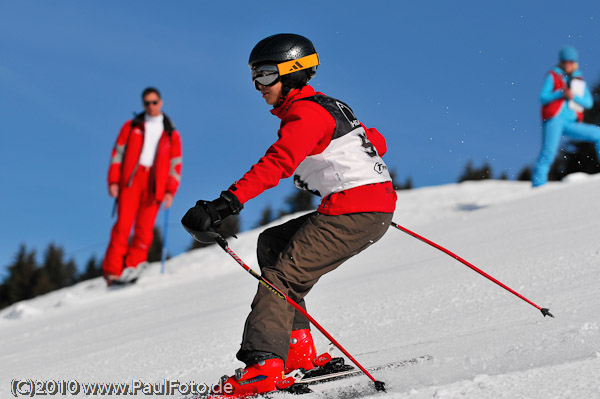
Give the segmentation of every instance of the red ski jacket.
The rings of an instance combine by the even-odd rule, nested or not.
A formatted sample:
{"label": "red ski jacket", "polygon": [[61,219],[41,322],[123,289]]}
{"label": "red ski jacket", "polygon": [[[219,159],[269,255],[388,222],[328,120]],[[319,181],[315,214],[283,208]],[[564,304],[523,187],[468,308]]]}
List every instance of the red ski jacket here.
{"label": "red ski jacket", "polygon": [[[325,168],[319,169],[313,166],[316,162],[318,167],[328,162],[327,156],[333,157],[335,162],[344,164],[344,151],[348,145],[343,143],[344,149],[339,150],[340,145],[329,146],[333,140],[340,139],[335,117],[316,101],[297,101],[302,100],[327,97],[317,92],[310,86],[304,86],[301,90],[293,89],[288,95],[283,104],[270,112],[282,119],[278,135],[279,139],[269,148],[264,156],[238,181],[229,188],[243,204],[264,191],[277,185],[281,179],[291,177],[301,163],[311,156],[311,171],[322,173],[329,173]],[[370,149],[374,146],[377,152],[372,156],[376,156],[376,173],[373,173],[373,166],[364,169],[364,162],[357,165],[365,171],[358,171],[359,179],[354,181],[374,182],[357,186],[345,180],[345,175],[335,175],[340,181],[340,187],[352,187],[338,191],[332,186],[331,192],[319,193],[324,195],[318,210],[322,214],[335,215],[362,212],[383,212],[390,213],[395,210],[396,197],[387,168],[380,158],[387,151],[384,137],[374,128],[368,129],[354,118],[351,125],[364,135],[366,131],[366,137],[359,139],[356,146]],[[354,177],[357,173],[354,169],[356,162],[343,166],[346,174]],[[355,148],[350,148],[350,155],[355,156]],[[332,156],[331,147],[336,147],[335,152]],[[353,142],[348,141],[349,145],[354,146]],[[352,118],[353,112],[348,109]],[[346,107],[344,103],[336,102]]]}
{"label": "red ski jacket", "polygon": [[[154,162],[151,171],[152,180],[150,185],[154,199],[161,202],[166,192],[174,196],[177,191],[181,179],[182,161],[181,137],[169,118],[164,113],[164,130],[157,146]],[[122,127],[112,152],[108,176],[108,184],[119,184],[121,189],[130,185],[139,166],[139,160],[143,146],[145,125],[144,120],[145,113],[141,113],[132,120],[127,121]]]}

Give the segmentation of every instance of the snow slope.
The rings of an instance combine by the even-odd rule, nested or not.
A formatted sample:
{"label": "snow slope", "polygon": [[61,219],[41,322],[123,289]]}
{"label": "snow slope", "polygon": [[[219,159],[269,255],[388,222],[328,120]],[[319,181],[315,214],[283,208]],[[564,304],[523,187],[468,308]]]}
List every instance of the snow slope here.
{"label": "snow slope", "polygon": [[[539,311],[443,253],[391,227],[382,240],[323,278],[307,298],[309,312],[365,366],[429,354],[434,359],[414,366],[379,372],[375,377],[386,382],[388,393],[376,393],[365,376],[314,387],[317,392],[302,397],[341,397],[345,394],[392,398],[600,398],[600,177],[574,174],[567,181],[532,190],[526,182],[498,181],[469,182],[400,192],[394,221],[453,251],[542,307],[548,307],[557,318],[544,318]],[[242,365],[235,359],[246,314],[257,283],[217,246],[184,254],[168,261],[165,275],[159,273],[160,265],[154,263],[135,286],[108,290],[99,278],[0,310],[0,398],[11,397],[12,379],[75,380],[82,382],[159,382],[165,379],[211,383]],[[254,251],[259,229],[242,234],[228,243],[248,264],[257,269]],[[327,348],[327,341],[315,330],[315,338],[319,351]]]}

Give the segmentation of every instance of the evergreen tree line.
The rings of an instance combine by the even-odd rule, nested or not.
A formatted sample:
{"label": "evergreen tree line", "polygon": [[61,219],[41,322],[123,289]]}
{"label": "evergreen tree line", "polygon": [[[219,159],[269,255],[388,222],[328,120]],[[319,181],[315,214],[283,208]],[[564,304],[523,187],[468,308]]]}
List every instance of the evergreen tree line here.
{"label": "evergreen tree line", "polygon": [[[7,268],[8,274],[0,286],[0,309],[19,301],[29,299],[62,288],[67,287],[82,281],[98,277],[103,275],[102,266],[102,260],[97,259],[95,255],[91,256],[81,273],[73,257],[66,260],[64,248],[54,243],[50,243],[44,253],[42,262],[38,264],[37,253],[35,249],[28,250],[25,244],[21,244],[13,261]],[[154,239],[148,257],[149,262],[160,261],[162,251],[162,236],[160,230],[155,227],[154,232]]]}

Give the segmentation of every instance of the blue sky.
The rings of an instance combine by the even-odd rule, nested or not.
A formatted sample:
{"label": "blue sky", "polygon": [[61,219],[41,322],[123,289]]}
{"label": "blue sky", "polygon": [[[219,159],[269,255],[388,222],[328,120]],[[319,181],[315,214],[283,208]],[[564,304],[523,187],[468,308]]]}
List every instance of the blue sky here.
{"label": "blue sky", "polygon": [[[377,127],[387,138],[388,152],[384,159],[402,181],[409,176],[417,187],[455,182],[470,159],[477,167],[489,161],[497,177],[503,170],[512,179],[536,158],[540,146],[539,91],[546,72],[556,63],[558,49],[566,43],[579,48],[580,66],[590,85],[600,84],[600,2],[592,0],[578,2],[576,8],[560,1],[344,1],[306,1],[298,2],[234,1],[96,1],[0,1],[0,114],[2,119],[0,269],[11,263],[21,242],[41,253],[51,241],[63,246],[81,267],[92,254],[102,257],[110,234],[112,199],[107,195],[106,176],[110,152],[120,126],[136,112],[141,112],[140,91],[151,84],[162,90],[165,110],[182,134],[184,158],[183,180],[170,215],[168,251],[175,255],[189,247],[191,240],[179,225],[180,217],[199,199],[213,199],[256,162],[275,139],[279,122],[252,86],[246,60],[254,44],[268,35],[286,32],[299,33],[312,39],[322,60],[312,86],[349,104],[364,124]],[[264,207],[283,208],[283,198],[295,190],[289,180],[247,203],[241,217],[244,230],[255,226]],[[156,222],[163,224],[162,211]]]}

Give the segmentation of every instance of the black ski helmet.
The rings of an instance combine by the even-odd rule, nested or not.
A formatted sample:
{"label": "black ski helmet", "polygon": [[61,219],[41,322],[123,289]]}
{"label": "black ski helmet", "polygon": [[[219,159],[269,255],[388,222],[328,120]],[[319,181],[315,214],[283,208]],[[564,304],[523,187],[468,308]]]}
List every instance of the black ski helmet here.
{"label": "black ski helmet", "polygon": [[[295,34],[277,34],[268,37],[257,43],[251,52],[248,63],[250,68],[264,64],[272,63],[279,67],[282,83],[290,88],[298,87],[299,88],[307,84],[310,79],[315,76],[317,67],[319,64],[317,52],[313,44],[310,40],[303,36]],[[290,61],[298,61],[288,64],[283,64]],[[306,60],[303,65],[301,58]]]}

